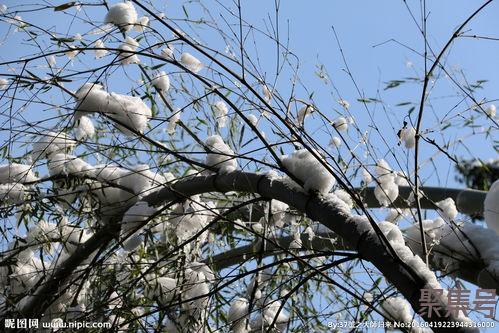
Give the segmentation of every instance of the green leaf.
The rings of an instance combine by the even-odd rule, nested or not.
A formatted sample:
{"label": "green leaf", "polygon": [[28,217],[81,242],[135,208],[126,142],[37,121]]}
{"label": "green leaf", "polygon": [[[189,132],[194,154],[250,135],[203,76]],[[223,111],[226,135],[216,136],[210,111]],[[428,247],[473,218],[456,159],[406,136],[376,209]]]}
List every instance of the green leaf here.
{"label": "green leaf", "polygon": [[407,82],[403,80],[393,80],[388,82],[387,81],[387,85],[384,90],[392,89],[393,88],[397,87],[401,84]]}

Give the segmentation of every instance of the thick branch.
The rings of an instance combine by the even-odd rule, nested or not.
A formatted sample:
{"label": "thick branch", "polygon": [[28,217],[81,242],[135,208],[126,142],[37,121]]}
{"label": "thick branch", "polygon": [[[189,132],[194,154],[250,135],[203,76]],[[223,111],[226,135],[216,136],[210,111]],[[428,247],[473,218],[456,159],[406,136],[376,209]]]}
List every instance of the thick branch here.
{"label": "thick branch", "polygon": [[[181,198],[209,192],[227,192],[232,191],[254,193],[267,198],[276,199],[285,203],[308,215],[312,220],[319,221],[343,239],[349,247],[356,250],[362,258],[376,266],[385,277],[389,281],[402,293],[411,304],[414,310],[418,313],[421,308],[419,300],[421,289],[427,288],[427,282],[420,276],[415,276],[404,267],[398,258],[394,258],[387,249],[368,221],[361,222],[347,221],[348,215],[334,205],[318,196],[306,194],[297,190],[290,189],[285,183],[267,178],[265,175],[237,171],[222,175],[217,174],[188,178],[179,181],[170,188],[164,188],[144,198],[150,205],[162,205]],[[45,282],[26,304],[22,311],[23,315],[29,317],[38,317],[44,312],[46,307],[57,295],[53,292],[60,283],[70,275],[72,270],[78,266],[79,262],[72,256],[63,265],[63,269],[58,269],[50,280]],[[75,255],[83,260],[85,253],[89,255],[103,245],[95,240],[103,236],[97,233],[77,250]],[[432,322],[456,322],[460,320],[451,314],[440,317],[424,318]],[[465,332],[474,330],[466,328],[453,330]],[[447,313],[446,304],[442,304],[442,313]],[[437,331],[443,331],[440,327]]]}

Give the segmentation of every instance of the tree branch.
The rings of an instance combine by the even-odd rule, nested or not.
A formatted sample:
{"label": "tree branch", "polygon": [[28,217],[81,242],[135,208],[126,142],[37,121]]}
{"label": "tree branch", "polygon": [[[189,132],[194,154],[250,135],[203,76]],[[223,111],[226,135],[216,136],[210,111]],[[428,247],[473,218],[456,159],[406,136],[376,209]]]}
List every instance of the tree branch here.
{"label": "tree branch", "polygon": [[[163,205],[178,199],[208,192],[227,192],[232,191],[252,193],[281,201],[308,215],[308,217],[323,224],[341,237],[350,248],[357,250],[361,258],[370,262],[379,269],[388,281],[392,283],[411,304],[416,313],[421,310],[420,297],[421,289],[426,288],[428,283],[424,277],[414,274],[401,265],[398,258],[393,257],[373,228],[367,220],[348,220],[348,214],[326,200],[315,195],[310,195],[288,187],[284,182],[269,178],[265,175],[238,171],[222,175],[216,174],[187,178],[179,181],[170,187],[166,187],[147,196],[144,200],[151,205]],[[104,235],[99,231],[85,243],[81,245],[73,255],[56,270],[53,276],[43,283],[20,311],[25,317],[38,317],[44,313],[46,304],[50,303],[58,295],[54,291],[86,257],[112,238],[113,234],[107,231]],[[431,317],[423,316],[425,320],[435,323],[440,322],[461,322],[452,314],[446,312],[447,306],[442,300],[442,312],[446,314],[440,317]],[[467,332],[476,330],[462,327],[454,332]],[[441,327],[435,331],[445,331]]]}

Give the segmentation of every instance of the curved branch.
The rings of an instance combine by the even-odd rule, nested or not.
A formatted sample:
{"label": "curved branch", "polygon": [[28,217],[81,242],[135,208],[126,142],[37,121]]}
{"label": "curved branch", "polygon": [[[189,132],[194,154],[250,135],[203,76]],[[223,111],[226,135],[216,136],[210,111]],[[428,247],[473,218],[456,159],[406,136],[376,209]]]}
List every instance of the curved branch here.
{"label": "curved branch", "polygon": [[[413,274],[400,264],[399,259],[393,257],[367,220],[348,220],[348,214],[326,200],[315,195],[310,195],[288,187],[284,182],[271,179],[264,175],[239,171],[229,173],[221,175],[216,174],[186,178],[177,182],[170,187],[162,189],[147,196],[144,200],[151,205],[162,205],[183,198],[198,194],[210,192],[227,192],[232,191],[252,193],[281,201],[308,215],[308,217],[323,224],[341,237],[350,248],[357,250],[361,258],[370,262],[405,296],[416,312],[420,312],[421,306],[419,301],[421,289],[426,288],[428,282],[422,277]],[[54,292],[63,280],[70,276],[71,272],[89,255],[102,246],[103,242],[112,239],[114,233],[97,232],[93,237],[79,247],[75,254],[68,259],[55,273],[51,278],[44,282],[27,303],[21,312],[24,316],[33,317],[39,317],[44,311],[46,306],[57,296]],[[444,316],[436,318],[423,317],[430,322],[456,322],[461,321],[451,313]],[[474,330],[469,328],[461,328],[455,331],[469,332]],[[445,314],[447,306],[442,302],[441,307]]]}
{"label": "curved branch", "polygon": [[[495,289],[497,294],[499,294],[499,281],[489,272],[486,264],[479,257],[455,258],[446,247],[439,244],[434,246],[430,252],[430,263],[432,268],[454,276],[461,279],[476,285],[484,289]],[[203,261],[215,270],[221,270],[236,265],[253,258],[261,254],[261,249],[257,247],[259,241],[257,240],[252,243],[235,248],[208,258]],[[301,234],[302,250],[320,251],[353,250],[343,240],[338,238],[334,233],[328,232],[322,232],[317,234],[310,240],[307,234]],[[281,248],[288,248],[291,243],[294,239],[291,235],[273,240],[276,245],[268,244],[263,256],[269,256],[282,254]],[[437,253],[452,259],[458,265],[457,269],[450,271],[444,266],[440,260],[436,260],[431,253]],[[406,242],[411,247],[420,248],[420,242],[414,242],[413,240],[406,238]],[[488,274],[492,278],[488,279],[479,278]]]}

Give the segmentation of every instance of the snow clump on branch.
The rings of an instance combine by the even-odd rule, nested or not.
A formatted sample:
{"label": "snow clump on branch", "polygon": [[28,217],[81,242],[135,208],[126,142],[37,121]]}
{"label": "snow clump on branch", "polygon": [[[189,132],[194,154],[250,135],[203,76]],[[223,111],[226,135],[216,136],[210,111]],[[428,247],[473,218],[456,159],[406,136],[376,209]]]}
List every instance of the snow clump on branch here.
{"label": "snow clump on branch", "polygon": [[213,111],[219,128],[224,128],[226,125],[228,117],[227,116],[228,112],[228,108],[225,102],[224,102],[220,100],[220,101],[215,102],[212,106]]}
{"label": "snow clump on branch", "polygon": [[28,186],[23,185],[24,183],[33,182],[39,179],[37,178],[32,171],[32,167],[33,166],[15,163],[0,166],[0,201],[9,203],[12,202],[17,203],[21,203],[25,198]]}
{"label": "snow clump on branch", "polygon": [[395,183],[396,177],[394,173],[388,164],[385,160],[382,159],[377,162],[376,171],[378,184],[375,188],[374,193],[376,198],[380,204],[386,207],[390,205],[398,196],[399,192],[398,185]]}
{"label": "snow clump on branch", "polygon": [[200,60],[199,60],[189,53],[185,52],[187,53],[182,53],[180,60],[180,61],[186,68],[194,73],[197,73],[203,69],[204,67]]}
{"label": "snow clump on branch", "polygon": [[124,2],[115,4],[109,8],[109,10],[105,17],[105,23],[111,23],[119,27],[121,31],[127,32],[133,28],[137,21],[138,16],[135,8],[131,2],[126,1]]}
{"label": "snow clump on branch", "polygon": [[170,86],[170,79],[168,75],[163,71],[161,71],[153,78],[151,82],[153,85],[155,87],[161,91],[163,92],[167,92],[169,90]]}
{"label": "snow clump on branch", "polygon": [[125,65],[132,64],[138,64],[141,62],[139,57],[138,56],[135,52],[139,46],[138,42],[134,39],[130,37],[126,37],[125,42],[120,45],[119,48],[122,51],[118,54],[121,64]]}
{"label": "snow clump on branch", "polygon": [[39,140],[33,143],[32,147],[31,158],[34,160],[42,159],[53,154],[62,153],[66,153],[72,151],[76,143],[75,141],[71,139],[63,132],[56,132],[50,131],[45,134],[40,136],[42,137]]}
{"label": "snow clump on branch", "polygon": [[283,165],[296,177],[304,183],[303,187],[305,191],[317,191],[322,194],[329,193],[336,181],[334,177],[321,163],[318,159],[313,156],[311,152],[306,149],[300,149],[302,150],[297,150],[290,155],[285,155],[281,157]]}
{"label": "snow clump on branch", "polygon": [[236,170],[238,165],[236,160],[234,156],[234,152],[223,140],[219,135],[214,135],[209,137],[205,141],[205,143],[210,152],[207,154],[205,163],[209,166],[213,167],[219,171],[219,173],[223,174],[231,172]]}
{"label": "snow clump on branch", "polygon": [[135,135],[133,131],[143,134],[147,126],[149,119],[152,115],[150,108],[144,103],[140,97],[128,96],[115,93],[109,93],[104,90],[102,85],[91,83],[85,83],[76,93],[76,97],[78,101],[75,118],[77,119],[83,115],[89,114],[95,112],[102,113],[110,118],[123,124],[116,124],[116,127],[126,135],[131,136]]}

